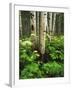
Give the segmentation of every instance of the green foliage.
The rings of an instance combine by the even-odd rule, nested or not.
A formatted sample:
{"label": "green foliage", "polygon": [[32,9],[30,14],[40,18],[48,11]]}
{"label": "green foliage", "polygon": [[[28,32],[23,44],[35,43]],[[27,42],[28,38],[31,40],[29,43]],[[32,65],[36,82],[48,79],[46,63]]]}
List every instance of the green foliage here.
{"label": "green foliage", "polygon": [[38,51],[36,50],[33,51],[32,48],[32,42],[30,41],[25,41],[27,40],[24,41],[20,40],[20,60],[23,60],[28,62],[32,62],[36,60],[39,56]]}
{"label": "green foliage", "polygon": [[54,36],[52,39],[52,41],[50,43],[47,39],[46,42],[46,53],[49,54],[50,58],[50,60],[56,60],[63,61],[64,59],[64,37],[62,36]]}
{"label": "green foliage", "polygon": [[25,70],[22,70],[21,75],[21,79],[33,78],[37,78],[41,77],[41,72],[39,68],[39,65],[35,63],[32,63],[28,65],[23,69]]}
{"label": "green foliage", "polygon": [[54,62],[47,63],[42,66],[44,67],[42,67],[45,73],[45,77],[58,77],[61,76],[59,77],[64,76],[64,69],[63,64],[60,63],[59,65],[58,63],[54,61]]}
{"label": "green foliage", "polygon": [[27,39],[28,38],[20,40],[19,45],[19,52],[20,66],[20,78],[29,78],[33,77],[32,78],[37,76],[35,75],[37,72],[39,78],[40,75],[39,74],[39,71],[40,73],[37,62],[40,55],[39,54],[37,50],[33,50],[32,47],[33,44],[30,39],[31,38]]}
{"label": "green foliage", "polygon": [[54,61],[55,62],[51,62],[44,64],[43,63],[41,68],[40,69],[40,65],[35,63],[28,64],[21,72],[21,77],[19,78],[23,79],[34,78],[40,78],[53,77],[63,77],[64,75],[64,69],[63,64],[59,63],[58,63]]}
{"label": "green foliage", "polygon": [[[63,77],[64,75],[64,66],[63,62],[64,58],[64,37],[62,36],[53,36],[53,37],[51,41],[51,43],[46,37],[46,45],[45,49],[46,51],[44,57],[43,55],[43,60],[41,57],[42,55],[37,50],[33,48],[35,43],[33,43],[33,37],[22,39],[19,41],[19,57],[20,61],[19,64],[20,62],[19,68],[20,74],[19,72],[20,76],[20,79],[24,79],[37,78],[53,77]],[[43,62],[46,61],[47,58],[47,62]]]}

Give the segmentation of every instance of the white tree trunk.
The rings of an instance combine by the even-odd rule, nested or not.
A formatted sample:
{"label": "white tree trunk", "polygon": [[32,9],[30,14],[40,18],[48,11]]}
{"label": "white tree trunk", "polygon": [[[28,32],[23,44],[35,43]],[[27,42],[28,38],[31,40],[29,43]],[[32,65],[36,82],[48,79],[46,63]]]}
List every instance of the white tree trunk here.
{"label": "white tree trunk", "polygon": [[19,11],[19,27],[20,37],[22,37],[22,22],[21,11]]}
{"label": "white tree trunk", "polygon": [[52,30],[52,12],[50,12],[49,15],[50,20],[49,21],[49,28],[50,34],[51,36]]}
{"label": "white tree trunk", "polygon": [[61,14],[59,14],[58,25],[58,34],[61,34]]}
{"label": "white tree trunk", "polygon": [[55,29],[56,17],[56,13],[52,14],[54,15],[53,20],[53,35],[55,33]]}
{"label": "white tree trunk", "polygon": [[52,36],[51,38],[52,35],[52,12],[49,12],[49,30],[50,34],[49,32],[50,36],[49,40],[50,38],[50,43],[51,41]]}
{"label": "white tree trunk", "polygon": [[47,20],[47,12],[40,12],[40,28],[39,26],[40,30],[40,40],[39,38],[40,42],[40,51],[42,55],[45,53],[45,40],[46,32]]}
{"label": "white tree trunk", "polygon": [[36,26],[37,38],[37,44],[39,48],[39,12],[37,12],[36,17]]}
{"label": "white tree trunk", "polygon": [[48,24],[49,18],[48,19],[49,15],[49,14],[47,12],[47,33],[49,33],[49,22]]}
{"label": "white tree trunk", "polygon": [[31,16],[30,22],[31,26],[31,40],[33,44],[33,49],[37,48],[36,47],[37,42],[36,33],[36,12],[34,11],[32,11],[30,12]]}
{"label": "white tree trunk", "polygon": [[29,12],[31,13],[31,33],[36,35],[36,12],[34,11]]}

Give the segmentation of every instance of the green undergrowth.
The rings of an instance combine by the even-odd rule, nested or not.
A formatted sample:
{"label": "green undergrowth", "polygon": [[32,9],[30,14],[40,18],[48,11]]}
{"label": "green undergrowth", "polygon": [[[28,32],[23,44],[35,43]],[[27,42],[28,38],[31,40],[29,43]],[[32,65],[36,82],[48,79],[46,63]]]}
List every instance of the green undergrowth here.
{"label": "green undergrowth", "polygon": [[35,48],[37,46],[34,46],[34,44],[31,39],[31,37],[27,38],[20,39],[19,42],[19,78],[22,79],[38,78],[42,78],[53,77],[63,77],[64,75],[64,37],[62,36],[54,36],[51,40],[50,42],[48,39],[49,38],[46,38],[45,53],[43,57],[43,61],[41,57],[42,56],[39,51],[39,50]]}

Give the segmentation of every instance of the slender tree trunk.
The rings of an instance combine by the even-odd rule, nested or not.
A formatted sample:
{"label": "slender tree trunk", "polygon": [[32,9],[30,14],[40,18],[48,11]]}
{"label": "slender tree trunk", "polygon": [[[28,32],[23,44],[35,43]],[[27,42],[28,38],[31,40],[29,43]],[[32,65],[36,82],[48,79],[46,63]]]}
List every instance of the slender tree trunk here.
{"label": "slender tree trunk", "polygon": [[19,11],[19,27],[20,37],[22,37],[22,20],[21,11]]}
{"label": "slender tree trunk", "polygon": [[47,33],[49,33],[49,14],[47,12]]}
{"label": "slender tree trunk", "polygon": [[39,12],[37,12],[36,15],[36,29],[37,35],[36,33],[37,37],[37,44],[39,48]]}
{"label": "slender tree trunk", "polygon": [[29,12],[31,13],[31,33],[36,35],[36,12],[34,11]]}
{"label": "slender tree trunk", "polygon": [[33,44],[33,49],[37,48],[36,47],[37,42],[36,33],[36,12],[34,11],[29,12],[31,13],[31,17],[30,21],[31,27],[31,40]]}
{"label": "slender tree trunk", "polygon": [[61,34],[61,14],[59,14],[58,21],[58,34]]}
{"label": "slender tree trunk", "polygon": [[53,16],[54,16],[53,19],[53,36],[55,34],[55,30],[56,18],[56,13],[54,13]]}
{"label": "slender tree trunk", "polygon": [[49,12],[49,20],[50,18],[49,22],[49,26],[50,38],[50,42],[51,42],[52,30],[52,12]]}
{"label": "slender tree trunk", "polygon": [[37,20],[36,25],[37,36],[39,36],[39,12],[37,12],[36,15],[36,22]]}
{"label": "slender tree trunk", "polygon": [[40,12],[40,24],[39,29],[40,27],[40,39],[39,37],[40,43],[40,51],[42,55],[45,53],[45,40],[46,32],[47,20],[47,12]]}

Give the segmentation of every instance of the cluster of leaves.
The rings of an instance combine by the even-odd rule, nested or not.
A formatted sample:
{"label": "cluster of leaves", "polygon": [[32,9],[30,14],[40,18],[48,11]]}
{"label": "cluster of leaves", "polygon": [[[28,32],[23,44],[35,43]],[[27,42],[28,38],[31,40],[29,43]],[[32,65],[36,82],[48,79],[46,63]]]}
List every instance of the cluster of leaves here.
{"label": "cluster of leaves", "polygon": [[54,62],[51,62],[44,64],[42,68],[43,68],[43,70],[45,73],[45,77],[60,77],[58,76],[63,77],[64,75],[64,68],[63,64],[59,63],[55,62],[57,61],[52,61]]}
{"label": "cluster of leaves", "polygon": [[46,53],[50,56],[50,60],[59,61],[63,62],[64,60],[64,37],[62,36],[54,36],[51,41],[50,43],[46,38]]}
{"label": "cluster of leaves", "polygon": [[21,79],[36,78],[40,78],[41,76],[41,72],[39,68],[39,64],[35,63],[30,63],[32,64],[29,64],[22,70],[21,75]]}
{"label": "cluster of leaves", "polygon": [[39,56],[38,51],[36,50],[33,51],[32,48],[32,42],[28,40],[20,40],[20,49],[19,47],[20,51],[19,53],[20,55],[20,60],[22,60],[26,62],[32,62],[36,60],[37,60],[37,59]]}

